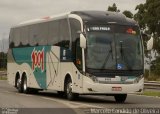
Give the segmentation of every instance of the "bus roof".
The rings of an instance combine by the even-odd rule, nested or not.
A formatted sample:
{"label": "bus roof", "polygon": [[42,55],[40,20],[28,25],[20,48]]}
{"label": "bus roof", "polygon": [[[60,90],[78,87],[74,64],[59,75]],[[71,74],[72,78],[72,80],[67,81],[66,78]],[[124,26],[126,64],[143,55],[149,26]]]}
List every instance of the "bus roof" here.
{"label": "bus roof", "polygon": [[114,23],[124,25],[139,25],[133,20],[128,18],[124,15],[120,13],[116,12],[104,11],[72,11],[67,13],[54,16],[49,16],[38,19],[31,20],[23,22],[13,27],[14,28],[22,26],[31,25],[33,24],[45,22],[59,19],[67,18],[69,16],[67,15],[73,14],[77,15],[82,18],[83,22],[86,23],[95,23],[93,24],[98,23],[96,24],[101,23],[112,23],[112,24]]}
{"label": "bus roof", "polygon": [[13,26],[13,28],[18,27],[30,25],[39,23],[46,22],[53,20],[62,19],[67,18],[68,14],[71,14],[69,13],[65,13],[61,14],[52,16],[48,16],[37,19],[30,20],[22,22],[15,26]]}
{"label": "bus roof", "polygon": [[84,22],[89,23],[93,23],[91,22],[96,23],[115,23],[123,25],[138,25],[137,22],[131,19],[126,17],[124,14],[116,12],[104,11],[74,11],[70,13],[75,14],[76,14],[80,16]]}

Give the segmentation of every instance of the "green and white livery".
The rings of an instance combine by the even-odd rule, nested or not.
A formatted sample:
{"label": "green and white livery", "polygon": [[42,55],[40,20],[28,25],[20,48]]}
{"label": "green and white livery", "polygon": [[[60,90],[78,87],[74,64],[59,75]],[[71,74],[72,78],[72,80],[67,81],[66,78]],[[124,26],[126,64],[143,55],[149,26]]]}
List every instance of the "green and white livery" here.
{"label": "green and white livery", "polygon": [[119,13],[106,12],[102,11],[74,11],[63,15],[52,17],[46,17],[41,19],[25,22],[11,28],[10,35],[8,57],[8,81],[17,88],[19,92],[28,93],[33,91],[46,90],[56,90],[60,94],[66,95],[69,100],[72,100],[80,95],[85,95],[102,94],[114,96],[117,102],[125,102],[128,93],[141,92],[143,91],[143,87],[144,79],[143,75],[144,69],[143,50],[143,46],[139,28],[136,22]]}

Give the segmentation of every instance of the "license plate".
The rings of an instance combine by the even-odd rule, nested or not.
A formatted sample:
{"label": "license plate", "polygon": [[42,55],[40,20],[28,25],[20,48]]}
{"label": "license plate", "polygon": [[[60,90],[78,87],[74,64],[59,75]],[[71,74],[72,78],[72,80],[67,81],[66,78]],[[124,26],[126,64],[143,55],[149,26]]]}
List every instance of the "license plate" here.
{"label": "license plate", "polygon": [[122,91],[122,87],[112,87],[112,91]]}

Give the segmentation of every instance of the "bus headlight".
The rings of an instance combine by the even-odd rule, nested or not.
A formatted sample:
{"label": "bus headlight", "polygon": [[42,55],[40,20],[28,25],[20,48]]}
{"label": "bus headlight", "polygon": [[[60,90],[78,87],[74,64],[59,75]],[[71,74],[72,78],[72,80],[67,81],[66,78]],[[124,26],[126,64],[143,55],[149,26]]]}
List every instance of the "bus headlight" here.
{"label": "bus headlight", "polygon": [[133,83],[139,83],[139,82],[143,77],[143,75],[138,76],[136,79],[135,79]]}
{"label": "bus headlight", "polygon": [[92,78],[91,76],[92,80],[96,83],[98,83],[98,80],[96,76],[92,76]]}
{"label": "bus headlight", "polygon": [[93,82],[98,83],[99,82],[96,76],[86,73],[86,76],[90,78],[90,80],[91,78]]}

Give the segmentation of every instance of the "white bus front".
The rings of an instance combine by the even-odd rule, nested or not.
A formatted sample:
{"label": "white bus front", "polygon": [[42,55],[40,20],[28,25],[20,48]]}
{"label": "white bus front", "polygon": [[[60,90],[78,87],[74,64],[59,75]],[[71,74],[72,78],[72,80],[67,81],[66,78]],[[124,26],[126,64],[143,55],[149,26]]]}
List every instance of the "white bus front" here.
{"label": "white bus front", "polygon": [[116,100],[117,101],[122,102],[125,100],[127,93],[140,92],[143,90],[143,82],[144,84],[143,71],[144,66],[143,63],[143,49],[142,40],[140,36],[139,28],[136,26],[131,26],[111,25],[90,25],[86,27],[86,35],[85,33],[86,41],[86,47],[84,52],[85,58],[85,75],[83,79],[83,92],[86,94],[105,94],[114,95]]}

